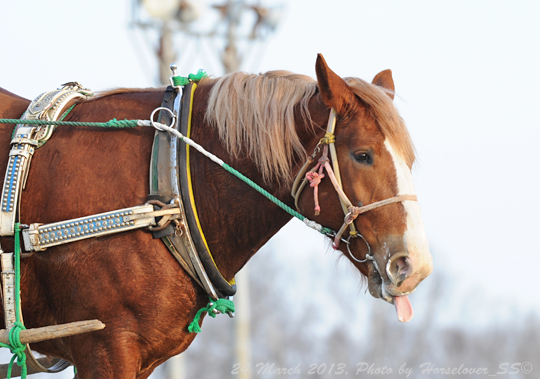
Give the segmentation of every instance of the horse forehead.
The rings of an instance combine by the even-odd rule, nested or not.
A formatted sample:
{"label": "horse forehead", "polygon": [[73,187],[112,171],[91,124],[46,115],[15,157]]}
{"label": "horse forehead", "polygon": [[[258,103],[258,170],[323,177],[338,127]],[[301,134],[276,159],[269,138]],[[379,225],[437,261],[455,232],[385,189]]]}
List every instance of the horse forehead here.
{"label": "horse forehead", "polygon": [[370,117],[362,117],[360,118],[355,118],[348,122],[346,127],[343,129],[342,138],[354,146],[378,145],[376,144],[384,145],[385,137],[374,119]]}

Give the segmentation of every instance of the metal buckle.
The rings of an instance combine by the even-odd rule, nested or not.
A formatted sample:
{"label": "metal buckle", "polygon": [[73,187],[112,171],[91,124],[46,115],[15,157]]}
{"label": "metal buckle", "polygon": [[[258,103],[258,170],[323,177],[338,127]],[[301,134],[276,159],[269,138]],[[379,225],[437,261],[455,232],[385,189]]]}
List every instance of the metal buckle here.
{"label": "metal buckle", "polygon": [[[148,226],[148,229],[153,232],[157,232],[163,230],[168,227],[171,223],[173,221],[177,219],[175,218],[171,215],[172,216],[163,216],[162,221],[161,219],[157,226],[151,226],[153,225]],[[156,205],[162,208],[161,209],[161,210],[174,208],[179,208],[177,204],[173,202],[169,203],[171,204],[166,204],[158,200],[150,200],[145,204],[149,204]]]}

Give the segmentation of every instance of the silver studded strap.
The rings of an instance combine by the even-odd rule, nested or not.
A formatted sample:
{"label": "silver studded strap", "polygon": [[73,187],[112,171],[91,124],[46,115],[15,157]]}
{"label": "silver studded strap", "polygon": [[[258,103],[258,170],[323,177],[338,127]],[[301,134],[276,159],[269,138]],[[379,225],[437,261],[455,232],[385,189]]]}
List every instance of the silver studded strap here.
{"label": "silver studded strap", "polygon": [[[1,205],[0,218],[0,236],[12,236],[14,232],[14,226],[17,215],[21,191],[24,189],[32,157],[36,148],[41,146],[51,137],[55,126],[49,125],[37,127],[21,124],[17,125],[16,130],[11,142],[11,149],[0,201]],[[65,83],[62,88],[41,94],[31,103],[21,119],[25,120],[44,120],[51,121],[59,119],[64,108],[72,101],[92,96],[92,92],[76,82]]]}
{"label": "silver studded strap", "polygon": [[178,218],[180,211],[179,207],[159,210],[155,211],[153,205],[149,204],[137,206],[103,213],[59,222],[47,224],[34,223],[22,231],[24,244],[27,251],[43,251],[50,247],[89,238],[97,237],[140,228],[148,227],[156,225],[155,217],[169,216],[169,220]]}
{"label": "silver studded strap", "polygon": [[25,185],[27,175],[31,158],[37,145],[37,141],[31,138],[34,128],[30,127],[23,126],[19,127],[15,136],[12,140],[12,147],[9,155],[8,166],[6,172],[1,199],[0,226],[0,235],[5,236],[12,236],[14,233],[14,226],[18,205],[19,195]]}

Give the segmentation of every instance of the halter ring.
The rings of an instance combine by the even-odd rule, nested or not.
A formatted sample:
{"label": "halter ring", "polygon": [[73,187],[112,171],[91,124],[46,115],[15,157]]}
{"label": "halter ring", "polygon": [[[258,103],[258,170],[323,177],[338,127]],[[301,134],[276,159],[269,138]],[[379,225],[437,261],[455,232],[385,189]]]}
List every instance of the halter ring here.
{"label": "halter ring", "polygon": [[150,123],[151,121],[153,127],[160,131],[164,131],[159,125],[161,124],[155,121],[154,120],[154,114],[159,110],[164,110],[169,112],[172,117],[172,120],[171,125],[168,126],[173,129],[176,123],[176,115],[169,109],[165,107],[158,107],[152,112],[150,118]]}

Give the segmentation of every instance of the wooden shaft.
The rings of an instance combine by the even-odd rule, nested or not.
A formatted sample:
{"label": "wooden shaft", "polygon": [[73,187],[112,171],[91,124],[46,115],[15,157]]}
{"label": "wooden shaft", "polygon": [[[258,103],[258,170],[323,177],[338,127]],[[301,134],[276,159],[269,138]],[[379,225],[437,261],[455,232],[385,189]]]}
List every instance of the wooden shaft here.
{"label": "wooden shaft", "polygon": [[[54,325],[45,327],[22,330],[20,333],[20,339],[22,344],[34,343],[46,340],[65,337],[100,330],[106,327],[100,320],[87,320],[58,325]],[[5,329],[0,329],[0,342],[7,344],[9,344],[9,331]]]}

